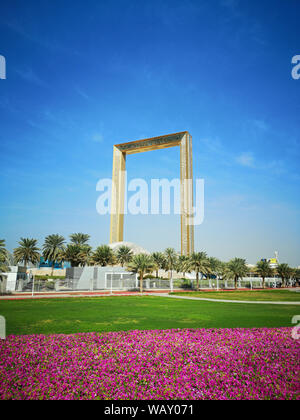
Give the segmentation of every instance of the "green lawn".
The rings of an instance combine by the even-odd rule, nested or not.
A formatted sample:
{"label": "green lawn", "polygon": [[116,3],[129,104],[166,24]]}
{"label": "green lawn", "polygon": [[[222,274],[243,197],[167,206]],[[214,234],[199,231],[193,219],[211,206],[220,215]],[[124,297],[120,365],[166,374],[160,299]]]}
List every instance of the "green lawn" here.
{"label": "green lawn", "polygon": [[0,301],[0,315],[5,316],[7,323],[7,335],[14,334],[43,334],[116,331],[134,329],[202,328],[260,327],[271,327],[292,326],[291,320],[294,315],[300,314],[300,307],[291,305],[281,306],[267,305],[218,303],[201,301],[195,301],[147,296],[132,296],[130,297],[108,297],[55,299]]}
{"label": "green lawn", "polygon": [[195,292],[177,292],[172,294],[184,296],[190,296],[204,298],[220,299],[233,300],[258,301],[281,301],[300,302],[300,293],[295,292],[287,290],[254,290],[252,291],[225,291],[201,292],[203,291]]}

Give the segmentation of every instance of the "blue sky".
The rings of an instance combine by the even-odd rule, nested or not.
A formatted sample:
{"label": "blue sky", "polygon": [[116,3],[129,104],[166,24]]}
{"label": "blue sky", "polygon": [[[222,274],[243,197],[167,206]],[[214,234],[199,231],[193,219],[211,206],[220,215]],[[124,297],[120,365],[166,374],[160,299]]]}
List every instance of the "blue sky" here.
{"label": "blue sky", "polygon": [[[300,170],[300,81],[291,77],[291,58],[300,52],[300,3],[296,0],[252,1],[224,0],[182,1],[148,0],[138,1],[64,0],[18,1],[12,0],[1,5],[0,26],[0,54],[5,56],[7,64],[7,80],[0,80],[0,117],[1,179],[0,236],[6,239],[8,248],[12,250],[21,236],[38,238],[41,246],[45,236],[52,233],[68,234],[80,231],[90,233],[92,246],[109,242],[109,218],[96,213],[96,184],[99,178],[112,177],[112,144],[187,130],[193,135],[194,176],[205,179],[205,221],[195,232],[196,249],[226,260],[236,256],[245,257],[250,264],[279,250],[280,261],[300,266]],[[125,225],[125,240],[136,242],[150,250],[180,247],[180,226],[178,216],[128,216]],[[127,165],[129,177],[175,178],[179,176],[179,148],[129,156]]]}

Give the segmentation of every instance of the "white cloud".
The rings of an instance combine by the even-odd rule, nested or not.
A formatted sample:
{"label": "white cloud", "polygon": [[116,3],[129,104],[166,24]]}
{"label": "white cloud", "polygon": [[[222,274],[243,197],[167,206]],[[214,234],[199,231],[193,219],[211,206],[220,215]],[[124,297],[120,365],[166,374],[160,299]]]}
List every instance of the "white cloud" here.
{"label": "white cloud", "polygon": [[92,137],[92,141],[96,143],[102,143],[103,141],[103,135],[99,133],[95,133]]}
{"label": "white cloud", "polygon": [[76,86],[75,88],[75,92],[80,96],[85,99],[88,100],[90,99],[89,95],[82,89],[80,87]]}
{"label": "white cloud", "polygon": [[239,6],[239,0],[221,0],[221,6],[231,9],[234,9]]}
{"label": "white cloud", "polygon": [[253,120],[253,125],[254,123],[255,127],[263,131],[268,131],[269,129],[269,125],[263,120]]}
{"label": "white cloud", "polygon": [[23,69],[17,69],[15,70],[18,75],[24,80],[27,82],[34,84],[41,87],[47,87],[48,85],[41,79],[39,77],[33,70],[34,69],[27,67],[29,68]]}
{"label": "white cloud", "polygon": [[252,153],[248,152],[247,153],[243,153],[236,158],[237,163],[238,163],[243,166],[250,167],[254,167],[254,157]]}

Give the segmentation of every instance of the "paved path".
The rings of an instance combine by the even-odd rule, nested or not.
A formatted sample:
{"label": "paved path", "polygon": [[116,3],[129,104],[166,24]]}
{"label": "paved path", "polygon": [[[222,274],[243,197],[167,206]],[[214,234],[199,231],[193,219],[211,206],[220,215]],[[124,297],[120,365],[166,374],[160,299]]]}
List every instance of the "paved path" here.
{"label": "paved path", "polygon": [[180,299],[190,300],[203,301],[217,302],[226,303],[255,304],[264,304],[283,305],[300,305],[300,302],[274,301],[254,301],[228,300],[222,299],[202,298],[194,297],[180,296],[165,294],[156,294],[156,296]]}

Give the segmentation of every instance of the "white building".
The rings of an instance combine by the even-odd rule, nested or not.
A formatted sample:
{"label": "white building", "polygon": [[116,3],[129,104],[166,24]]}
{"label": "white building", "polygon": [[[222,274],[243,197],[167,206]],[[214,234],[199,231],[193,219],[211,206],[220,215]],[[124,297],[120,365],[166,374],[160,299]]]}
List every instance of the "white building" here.
{"label": "white building", "polygon": [[16,291],[18,286],[20,282],[27,280],[26,267],[14,266],[10,266],[10,271],[6,273],[1,273],[1,277],[3,278],[1,290],[2,293],[8,292],[12,292]]}

